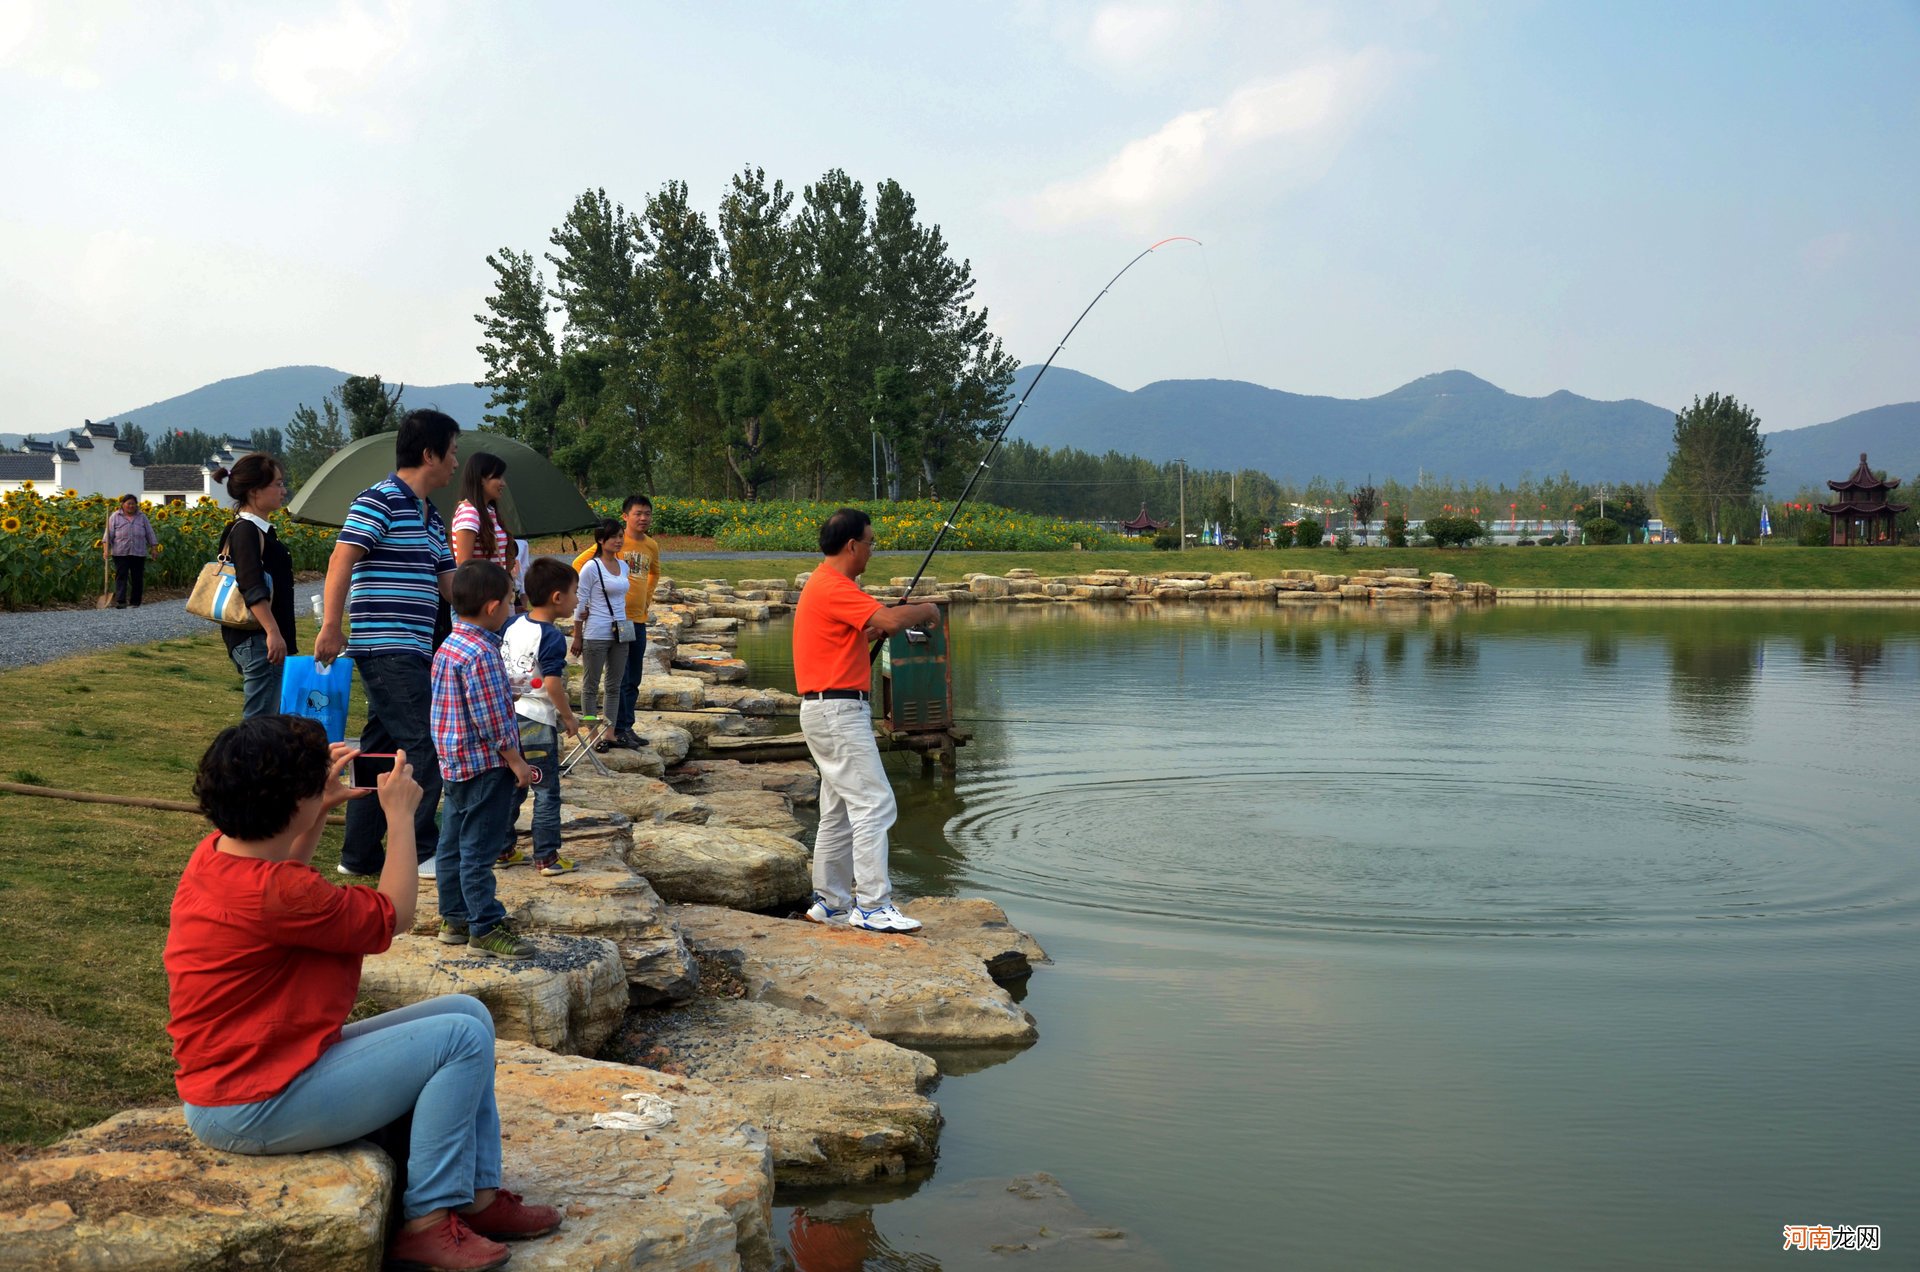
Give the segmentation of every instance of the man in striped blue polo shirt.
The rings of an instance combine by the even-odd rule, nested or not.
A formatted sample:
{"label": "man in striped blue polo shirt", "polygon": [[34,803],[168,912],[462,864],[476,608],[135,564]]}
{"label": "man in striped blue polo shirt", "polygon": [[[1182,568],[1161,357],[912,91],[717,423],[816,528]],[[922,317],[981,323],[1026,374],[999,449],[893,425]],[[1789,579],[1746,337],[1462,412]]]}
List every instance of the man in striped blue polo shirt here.
{"label": "man in striped blue polo shirt", "polygon": [[[457,465],[458,423],[439,411],[421,408],[405,415],[395,441],[396,472],[353,500],[326,570],[323,625],[313,648],[316,661],[327,662],[345,652],[354,658],[368,703],[367,719],[359,740],[362,752],[383,753],[404,749],[423,794],[414,819],[421,877],[432,877],[441,777],[431,735],[431,668],[435,624],[455,567],[444,521],[427,496],[450,483]],[[377,800],[363,799],[349,802],[339,872],[351,876],[379,876],[384,865],[385,816]],[[350,646],[342,630],[343,610],[353,626]]]}

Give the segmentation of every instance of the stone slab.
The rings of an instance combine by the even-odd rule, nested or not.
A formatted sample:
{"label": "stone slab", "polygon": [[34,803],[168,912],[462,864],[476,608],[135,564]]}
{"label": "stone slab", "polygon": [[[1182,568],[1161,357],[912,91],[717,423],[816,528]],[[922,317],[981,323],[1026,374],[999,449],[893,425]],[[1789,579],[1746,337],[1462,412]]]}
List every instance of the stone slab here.
{"label": "stone slab", "polygon": [[0,1269],[17,1272],[99,1272],[106,1269],[178,1272],[257,1267],[283,1272],[375,1272],[381,1265],[394,1172],[387,1155],[364,1143],[298,1155],[247,1157],[212,1150],[191,1137],[179,1107],[127,1112],[0,1166]]}
{"label": "stone slab", "polygon": [[731,827],[660,824],[635,828],[628,863],[650,881],[661,898],[754,911],[793,905],[811,894],[810,861],[807,849],[796,840],[766,831]]}
{"label": "stone slab", "polygon": [[785,796],[776,791],[762,789],[712,793],[699,798],[711,812],[706,825],[767,831],[790,838],[796,838],[802,833],[803,827]]}
{"label": "stone slab", "polygon": [[778,791],[798,807],[817,804],[819,784],[818,772],[809,760],[773,761],[749,763],[726,759],[688,760],[667,773],[666,780],[676,790],[689,795],[700,795],[716,791],[763,789]]}
{"label": "stone slab", "polygon": [[657,822],[677,822],[689,824],[705,824],[712,812],[700,798],[679,792],[664,781],[641,774],[616,774],[611,777],[575,774],[562,783],[563,807],[612,810],[635,822],[649,824]]}
{"label": "stone slab", "polygon": [[915,937],[884,935],[760,916],[711,906],[677,906],[673,913],[691,946],[729,966],[742,979],[748,999],[856,1021],[876,1036],[909,1047],[1014,1047],[1029,1044],[1038,1036],[1035,1022],[990,978],[977,955],[940,947]]}
{"label": "stone slab", "polygon": [[479,999],[492,1014],[497,1037],[528,1042],[547,1050],[571,1054],[593,1054],[614,1034],[629,1006],[628,981],[618,948],[608,939],[528,934],[537,954],[525,960],[505,960],[470,952],[467,947],[444,945],[432,936],[405,934],[396,937],[389,951],[363,961],[360,993],[386,1011],[447,994],[460,993]]}
{"label": "stone slab", "polygon": [[[514,925],[523,932],[604,938],[615,944],[627,973],[633,1000],[641,1003],[689,998],[697,986],[699,976],[688,949],[657,892],[627,862],[614,856],[580,861],[578,871],[548,879],[523,866],[496,872],[496,894]],[[433,880],[421,880],[414,933],[429,936],[438,931],[437,889]]]}
{"label": "stone slab", "polygon": [[963,952],[979,958],[996,981],[1010,981],[1029,976],[1035,965],[1051,961],[1034,938],[1012,925],[1001,906],[983,898],[919,898],[900,907],[924,924],[923,939],[936,946]]}
{"label": "stone slab", "polygon": [[[504,1185],[531,1199],[563,1205],[567,1217],[558,1232],[513,1245],[512,1269],[562,1272],[764,1272],[774,1261],[771,1215],[773,1176],[765,1138],[746,1120],[742,1109],[707,1083],[635,1067],[551,1054],[523,1043],[500,1042],[496,1051],[496,1093],[505,1145]],[[635,1107],[620,1098],[630,1092],[660,1096],[672,1105],[674,1119],[668,1126],[648,1131],[600,1130],[591,1125],[595,1113],[628,1111]]]}
{"label": "stone slab", "polygon": [[942,1115],[925,1093],[939,1079],[935,1063],[924,1055],[875,1038],[857,1024],[764,1003],[703,996],[683,1006],[633,1011],[611,1047],[608,1057],[710,1081],[768,1135],[777,1183],[790,1186],[816,1186],[903,1177],[932,1165]]}

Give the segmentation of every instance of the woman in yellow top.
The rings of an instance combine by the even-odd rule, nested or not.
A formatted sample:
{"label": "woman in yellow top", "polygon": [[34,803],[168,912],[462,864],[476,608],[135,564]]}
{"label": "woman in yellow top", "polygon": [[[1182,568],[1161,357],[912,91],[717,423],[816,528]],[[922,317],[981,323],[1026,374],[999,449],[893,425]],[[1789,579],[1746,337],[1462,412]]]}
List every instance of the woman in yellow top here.
{"label": "woman in yellow top", "polygon": [[[646,646],[646,625],[650,603],[661,573],[658,543],[649,534],[653,506],[646,495],[629,495],[623,503],[624,539],[620,554],[628,569],[630,582],[626,595],[626,616],[635,623],[636,640],[627,657],[614,714],[613,744],[635,750],[647,744],[633,730]],[[596,556],[596,549],[591,547],[581,552],[572,563],[577,574]],[[579,652],[582,629],[575,626],[575,651]]]}

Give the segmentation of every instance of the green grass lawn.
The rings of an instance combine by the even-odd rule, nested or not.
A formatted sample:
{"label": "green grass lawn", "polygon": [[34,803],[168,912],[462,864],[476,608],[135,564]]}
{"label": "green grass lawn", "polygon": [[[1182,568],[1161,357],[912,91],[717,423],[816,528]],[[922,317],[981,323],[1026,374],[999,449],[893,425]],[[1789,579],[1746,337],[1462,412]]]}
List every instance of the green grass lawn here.
{"label": "green grass lawn", "polygon": [[[0,913],[5,915],[0,960],[0,1141],[41,1143],[130,1106],[173,1101],[162,952],[173,890],[188,853],[209,828],[199,815],[0,794]],[[240,683],[217,632],[1,672],[0,779],[61,788],[189,801],[197,760],[219,729],[238,720],[243,706]],[[339,830],[324,837],[315,864],[329,872],[338,859]],[[310,648],[312,624],[305,624],[301,646]]]}
{"label": "green grass lawn", "polygon": [[[937,553],[927,573],[944,581],[957,581],[970,572],[998,573],[1025,566],[1042,575],[1082,574],[1103,568],[1123,568],[1142,574],[1182,570],[1245,571],[1256,577],[1275,577],[1281,570],[1306,568],[1330,574],[1389,566],[1414,566],[1425,572],[1442,571],[1501,587],[1601,589],[1776,589],[1861,590],[1920,589],[1920,551],[1898,548],[1854,549],[1693,545],[1647,545],[1611,547],[1491,547],[1466,549],[1386,548],[1256,550],[1190,549],[1184,552],[1149,551],[1013,553]],[[669,555],[661,562],[664,575],[679,580],[790,577],[813,563],[801,558],[729,560]],[[923,554],[877,553],[865,577],[871,582],[912,575]]]}

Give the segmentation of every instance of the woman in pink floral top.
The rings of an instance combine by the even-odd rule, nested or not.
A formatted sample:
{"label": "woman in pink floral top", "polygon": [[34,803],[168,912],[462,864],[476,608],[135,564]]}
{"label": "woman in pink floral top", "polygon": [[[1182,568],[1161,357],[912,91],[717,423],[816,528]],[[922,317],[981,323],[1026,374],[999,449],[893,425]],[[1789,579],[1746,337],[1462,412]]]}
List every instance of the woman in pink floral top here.
{"label": "woman in pink floral top", "polygon": [[462,481],[462,498],[456,508],[451,525],[452,551],[456,566],[472,560],[490,561],[513,573],[514,541],[506,532],[498,513],[497,502],[506,485],[506,462],[498,456],[487,452],[479,452],[466,459]]}

